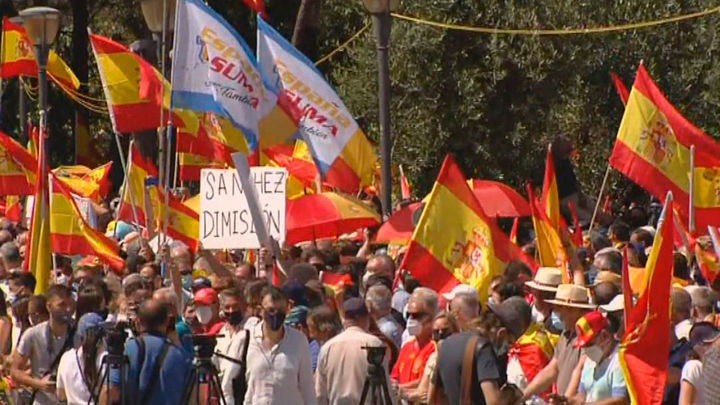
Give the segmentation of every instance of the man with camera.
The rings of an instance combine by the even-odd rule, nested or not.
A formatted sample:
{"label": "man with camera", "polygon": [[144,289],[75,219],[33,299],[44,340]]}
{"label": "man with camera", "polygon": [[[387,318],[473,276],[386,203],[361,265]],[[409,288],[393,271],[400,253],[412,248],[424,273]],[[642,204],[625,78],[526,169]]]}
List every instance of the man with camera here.
{"label": "man with camera", "polygon": [[[167,306],[155,300],[149,299],[140,304],[137,313],[137,317],[142,334],[126,343],[124,354],[130,360],[123,387],[126,403],[139,404],[180,404],[183,392],[179,385],[185,382],[191,363],[191,355],[173,344],[165,335],[171,319],[168,315]],[[120,399],[121,376],[116,372],[111,374],[110,399],[114,402]],[[100,400],[104,400],[106,396],[102,395]]]}
{"label": "man with camera", "polygon": [[[57,368],[63,353],[73,346],[73,328],[71,324],[71,315],[73,311],[73,303],[69,288],[63,285],[53,285],[46,290],[47,302],[46,306],[50,316],[49,320],[38,324],[25,331],[16,350],[17,355],[13,357],[11,368],[11,377],[18,383],[33,389],[33,404],[41,405],[58,403],[55,393]],[[31,371],[29,375],[24,371],[29,361]]]}

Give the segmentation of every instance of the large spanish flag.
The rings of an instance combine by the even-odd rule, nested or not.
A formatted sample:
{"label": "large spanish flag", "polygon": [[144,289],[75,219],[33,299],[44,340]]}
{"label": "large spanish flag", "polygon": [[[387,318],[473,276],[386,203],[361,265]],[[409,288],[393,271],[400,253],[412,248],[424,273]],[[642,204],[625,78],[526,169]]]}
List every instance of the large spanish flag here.
{"label": "large spanish flag", "polygon": [[248,141],[241,130],[232,125],[230,121],[223,117],[210,113],[203,113],[193,112],[198,118],[198,127],[195,133],[183,131],[178,131],[177,136],[177,152],[182,153],[188,153],[231,165],[232,161],[231,154],[237,152],[249,153]]}
{"label": "large spanish flag", "polygon": [[669,332],[670,326],[669,307],[673,260],[673,234],[674,223],[672,219],[673,199],[668,198],[654,239],[653,246],[645,268],[644,279],[637,302],[629,313],[628,327],[621,341],[618,355],[632,404],[649,405],[662,403],[664,387],[666,382],[668,362],[667,358],[670,347]]}
{"label": "large spanish flag", "polygon": [[481,302],[485,302],[488,286],[492,277],[502,272],[507,263],[513,260],[522,260],[531,263],[484,212],[454,160],[451,156],[447,156],[417,224],[403,262],[400,267],[409,270],[420,283],[439,292],[447,291],[459,283],[470,284],[480,293]]}
{"label": "large spanish flag", "polygon": [[[166,114],[169,107],[170,91],[170,85],[154,67],[124,46],[105,37],[91,34],[90,39],[98,66],[107,104],[114,130],[120,133],[134,132],[155,129],[160,126],[161,104]],[[197,118],[193,112],[182,110],[173,110],[172,122],[180,133],[193,134],[198,128]],[[167,120],[167,114],[163,120]]]}
{"label": "large spanish flag", "polygon": [[708,225],[720,226],[720,145],[689,122],[673,107],[652,81],[643,65],[640,64],[624,113],[610,160],[612,166],[659,199],[663,199],[668,191],[672,192],[677,203],[676,207],[684,218],[688,218],[690,145],[695,145],[695,193],[694,197],[696,229],[706,229]]}
{"label": "large spanish flag", "polygon": [[[5,78],[15,77],[20,75],[37,77],[37,66],[32,43],[27,36],[23,27],[13,23],[6,17],[3,17],[2,48],[0,55],[2,62],[0,66],[0,77]],[[54,51],[50,50],[48,56],[47,72],[50,79],[60,86],[63,90],[68,89],[78,90],[80,82],[72,71],[67,65]]]}
{"label": "large spanish flag", "polygon": [[111,185],[108,176],[112,166],[112,161],[91,170],[84,166],[79,165],[71,166],[61,166],[52,170],[58,181],[60,181],[76,195],[98,201],[102,200],[107,194]]}
{"label": "large spanish flag", "polygon": [[562,242],[562,239],[558,230],[551,222],[547,215],[540,205],[538,201],[533,195],[531,186],[529,184],[527,188],[536,240],[536,250],[540,265],[547,267],[555,267],[561,269],[564,283],[572,283],[573,278],[569,272],[569,260]]}
{"label": "large spanish flag", "polygon": [[551,224],[555,229],[559,229],[560,225],[560,204],[555,170],[553,157],[551,147],[548,146],[547,152],[544,178],[542,192],[542,202],[547,217]]}
{"label": "large spanish flag", "polygon": [[38,166],[37,161],[32,155],[11,137],[1,132],[0,133],[0,195],[30,195],[34,193],[35,175]]}
{"label": "large spanish flag", "polygon": [[122,272],[125,262],[119,257],[117,243],[91,227],[84,221],[68,188],[55,175],[51,175],[50,200],[50,225],[52,249],[54,253],[69,255],[95,255],[117,272]]}

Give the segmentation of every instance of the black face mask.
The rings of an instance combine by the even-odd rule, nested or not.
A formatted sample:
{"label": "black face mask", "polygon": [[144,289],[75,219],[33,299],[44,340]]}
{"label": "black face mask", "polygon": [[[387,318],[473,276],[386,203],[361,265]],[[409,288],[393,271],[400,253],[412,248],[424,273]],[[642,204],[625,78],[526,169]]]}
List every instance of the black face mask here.
{"label": "black face mask", "polygon": [[432,332],[432,339],[433,341],[438,342],[450,336],[451,334],[450,330],[444,329],[446,330],[436,330]]}
{"label": "black face mask", "polygon": [[242,322],[244,317],[242,312],[240,311],[234,311],[232,312],[226,312],[224,313],[224,317],[228,324],[232,326],[237,326]]}
{"label": "black face mask", "polygon": [[286,315],[283,311],[276,311],[274,312],[265,312],[263,317],[264,321],[268,326],[271,330],[275,331],[279,330],[282,326]]}

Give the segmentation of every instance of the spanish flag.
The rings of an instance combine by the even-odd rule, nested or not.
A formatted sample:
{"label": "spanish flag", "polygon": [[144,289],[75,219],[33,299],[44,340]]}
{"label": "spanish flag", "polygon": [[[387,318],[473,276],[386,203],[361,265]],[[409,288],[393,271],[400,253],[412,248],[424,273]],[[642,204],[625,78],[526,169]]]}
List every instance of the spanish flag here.
{"label": "spanish flag", "polygon": [[404,200],[410,200],[411,198],[411,190],[409,182],[405,175],[401,164],[399,167],[400,176],[401,198]]}
{"label": "spanish flag", "polygon": [[534,196],[530,184],[527,189],[536,239],[536,250],[540,261],[540,265],[548,267],[555,267],[562,270],[563,278],[563,283],[572,283],[573,278],[569,271],[569,262],[559,231],[554,227]]}
{"label": "spanish flag", "polygon": [[44,293],[50,281],[50,276],[52,267],[48,202],[48,177],[49,171],[45,159],[45,137],[42,132],[39,137],[37,167],[36,172],[38,177],[36,182],[30,226],[29,247],[23,263],[23,269],[33,273],[36,280],[35,295]]}
{"label": "spanish flag", "polygon": [[658,404],[662,402],[667,373],[670,342],[668,330],[670,329],[670,292],[673,269],[673,234],[674,222],[671,217],[673,206],[672,196],[670,194],[665,206],[645,269],[644,279],[638,299],[629,314],[628,327],[621,341],[618,356],[632,404]]}
{"label": "spanish flag", "polygon": [[457,284],[462,283],[471,285],[479,292],[481,302],[485,302],[488,286],[492,277],[502,272],[507,263],[513,260],[521,260],[532,263],[507,237],[483,211],[452,156],[447,156],[421,215],[400,268],[407,269],[422,284],[440,292],[450,291]]}
{"label": "spanish flag", "polygon": [[126,182],[123,187],[122,197],[119,208],[118,218],[129,223],[135,223],[135,213],[137,216],[138,225],[145,226],[148,216],[145,207],[145,182],[148,177],[157,178],[158,174],[157,170],[153,164],[148,160],[142,157],[135,145],[131,145],[127,168],[128,173]]}
{"label": "spanish flag", "polygon": [[[160,126],[161,103],[166,115],[169,104],[170,85],[154,67],[124,46],[105,37],[93,34],[89,36],[97,63],[113,128],[116,132],[123,133],[153,130]],[[198,127],[197,118],[192,112],[183,110],[173,110],[172,121],[178,132],[194,134]]]}
{"label": "spanish flag", "polygon": [[3,215],[9,220],[14,222],[18,222],[21,220],[22,212],[22,208],[19,196],[15,195],[9,195],[5,197]]}
{"label": "spanish flag", "polygon": [[194,113],[198,118],[199,125],[197,131],[194,133],[182,131],[178,131],[177,136],[177,151],[180,153],[188,153],[225,163],[231,166],[232,162],[231,154],[237,152],[249,153],[248,141],[241,130],[233,126],[226,118],[210,113]]}
{"label": "spanish flag", "polygon": [[60,166],[52,171],[55,175],[58,181],[60,181],[73,193],[79,196],[91,199],[98,202],[104,198],[107,194],[111,185],[108,176],[112,166],[112,161],[92,170],[84,166],[77,165],[75,166]]}
{"label": "spanish flag", "polygon": [[[37,66],[33,46],[26,34],[24,28],[11,22],[7,17],[3,17],[2,48],[0,55],[2,62],[0,66],[0,77],[5,78],[15,77],[19,75],[37,77]],[[78,90],[80,83],[76,76],[67,65],[54,51],[50,50],[48,55],[47,72],[50,79],[60,86],[62,90],[69,89]]]}
{"label": "spanish flag", "polygon": [[560,206],[556,176],[551,146],[548,146],[546,158],[545,172],[542,191],[542,202],[547,218],[555,229],[560,229]]}
{"label": "spanish flag", "polygon": [[34,194],[35,175],[38,165],[37,160],[32,156],[18,143],[13,139],[0,131],[0,195],[30,195]]}
{"label": "spanish flag", "polygon": [[691,144],[696,147],[695,160],[695,193],[694,197],[696,229],[704,229],[709,225],[720,226],[720,145],[689,122],[674,108],[651,80],[644,66],[640,64],[624,113],[610,160],[611,165],[657,198],[662,199],[669,190],[677,201],[677,209],[684,218],[688,218],[689,182],[688,170]]}
{"label": "spanish flag", "polygon": [[309,194],[314,194],[316,190],[316,182],[319,178],[319,174],[316,167],[313,162],[299,157],[295,155],[293,145],[281,145],[283,144],[263,149],[260,154],[261,161],[263,165],[275,167],[285,167],[288,171],[288,175],[286,187],[287,197],[290,200]]}
{"label": "spanish flag", "polygon": [[617,93],[619,97],[623,103],[623,105],[626,105],[628,101],[630,92],[622,81],[622,79],[614,72],[610,72],[611,79],[613,83]]}
{"label": "spanish flag", "polygon": [[94,255],[117,272],[122,272],[125,262],[119,257],[117,243],[91,227],[83,220],[70,191],[55,175],[51,175],[50,219],[51,241],[54,253],[69,255]]}
{"label": "spanish flag", "polygon": [[200,173],[203,168],[214,168],[223,169],[229,166],[224,162],[216,161],[206,157],[190,153],[178,153],[177,157],[179,170],[179,179],[183,181],[200,181]]}
{"label": "spanish flag", "polygon": [[167,235],[171,238],[183,242],[193,252],[197,251],[197,246],[199,235],[199,214],[191,208],[182,203],[179,199],[169,195],[167,215],[164,214],[164,194],[159,188],[156,195],[160,198],[151,200],[153,207],[153,211],[156,216],[157,230],[162,233],[165,229],[165,218],[167,217]]}

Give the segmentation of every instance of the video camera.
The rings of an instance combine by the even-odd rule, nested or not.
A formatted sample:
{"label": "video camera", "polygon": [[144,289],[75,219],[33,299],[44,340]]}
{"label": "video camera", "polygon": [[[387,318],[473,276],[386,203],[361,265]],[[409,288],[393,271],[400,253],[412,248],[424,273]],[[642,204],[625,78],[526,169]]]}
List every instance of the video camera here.
{"label": "video camera", "polygon": [[367,351],[367,359],[369,364],[375,366],[381,366],[384,359],[386,350],[385,346],[367,346],[367,345],[360,348]]}
{"label": "video camera", "polygon": [[223,335],[197,334],[193,334],[189,336],[191,338],[196,358],[201,359],[208,359],[213,356],[218,337],[223,337]]}
{"label": "video camera", "polygon": [[124,346],[128,336],[127,330],[131,330],[134,334],[134,329],[132,323],[125,321],[118,321],[116,322],[104,322],[100,324],[100,332],[105,341],[107,349],[109,355],[122,356],[124,352]]}

